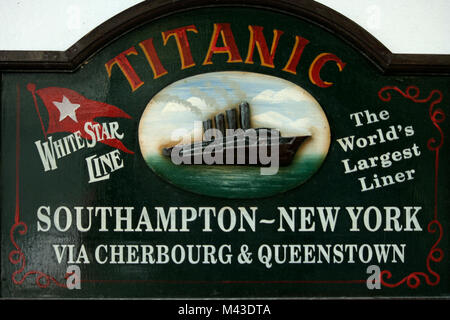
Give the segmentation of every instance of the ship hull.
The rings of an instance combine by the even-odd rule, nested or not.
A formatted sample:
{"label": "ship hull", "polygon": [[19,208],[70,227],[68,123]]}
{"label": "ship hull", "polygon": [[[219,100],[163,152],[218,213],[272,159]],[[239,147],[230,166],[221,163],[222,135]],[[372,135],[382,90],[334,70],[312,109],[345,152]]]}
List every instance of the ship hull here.
{"label": "ship hull", "polygon": [[268,139],[253,144],[243,143],[241,145],[238,143],[227,144],[226,142],[206,141],[177,147],[165,148],[162,151],[164,156],[172,158],[172,162],[176,158],[176,163],[195,165],[233,165],[256,166],[264,167],[273,165],[276,154],[272,155],[272,151],[278,153],[278,163],[281,167],[290,165],[292,163],[296,153],[299,148],[309,136],[297,136],[293,137],[280,137],[277,142],[273,143]]}

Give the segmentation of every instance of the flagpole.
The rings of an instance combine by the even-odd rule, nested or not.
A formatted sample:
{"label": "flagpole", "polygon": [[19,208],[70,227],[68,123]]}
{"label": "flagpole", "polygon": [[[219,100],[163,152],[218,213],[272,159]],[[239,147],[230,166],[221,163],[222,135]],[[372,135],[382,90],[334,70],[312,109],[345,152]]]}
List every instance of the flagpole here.
{"label": "flagpole", "polygon": [[45,138],[47,141],[47,136],[43,122],[42,118],[40,114],[35,93],[36,86],[32,83],[27,84],[27,88],[32,94],[36,110],[37,113],[40,121],[41,127]]}

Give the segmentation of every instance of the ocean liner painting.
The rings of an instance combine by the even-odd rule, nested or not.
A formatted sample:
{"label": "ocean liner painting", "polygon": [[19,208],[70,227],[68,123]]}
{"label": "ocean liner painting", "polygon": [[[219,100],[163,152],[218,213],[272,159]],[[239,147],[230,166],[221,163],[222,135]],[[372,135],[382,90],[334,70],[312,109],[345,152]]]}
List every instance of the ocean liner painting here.
{"label": "ocean liner painting", "polygon": [[239,122],[236,109],[228,109],[225,114],[221,113],[217,114],[214,118],[215,129],[211,119],[203,121],[203,128],[205,136],[208,137],[208,130],[214,133],[214,129],[220,132],[212,139],[208,139],[188,145],[183,145],[175,147],[163,148],[162,154],[167,157],[171,157],[175,151],[183,164],[206,164],[203,156],[205,152],[209,152],[206,147],[213,145],[211,156],[218,160],[213,164],[220,165],[252,165],[263,166],[268,164],[262,162],[260,157],[257,156],[261,149],[265,149],[266,156],[272,156],[271,152],[275,150],[278,154],[279,166],[287,166],[291,164],[298,149],[305,140],[311,136],[307,135],[287,137],[282,137],[279,130],[266,128],[251,128],[250,121],[250,105],[246,102],[239,103]]}
{"label": "ocean liner painting", "polygon": [[316,99],[306,90],[294,83],[278,77],[248,72],[234,71],[223,71],[199,74],[179,80],[165,87],[150,99],[141,117],[139,128],[139,141],[142,158],[154,173],[162,179],[183,189],[198,194],[223,198],[258,198],[272,195],[292,189],[303,183],[319,170],[327,155],[331,141],[330,128],[326,114]]}

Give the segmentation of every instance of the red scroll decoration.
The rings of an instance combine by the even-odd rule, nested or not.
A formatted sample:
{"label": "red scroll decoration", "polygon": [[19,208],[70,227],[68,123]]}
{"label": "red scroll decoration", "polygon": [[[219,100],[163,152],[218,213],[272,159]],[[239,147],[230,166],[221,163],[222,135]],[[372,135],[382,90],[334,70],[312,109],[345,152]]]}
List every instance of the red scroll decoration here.
{"label": "red scroll decoration", "polygon": [[[439,139],[430,138],[427,143],[427,147],[430,151],[435,153],[434,192],[434,213],[433,218],[429,223],[427,229],[429,233],[434,233],[438,232],[438,238],[430,250],[426,258],[426,266],[428,273],[422,272],[412,272],[396,283],[389,283],[385,280],[392,278],[392,273],[388,270],[383,270],[380,275],[381,284],[387,287],[394,288],[406,282],[409,287],[413,289],[417,288],[421,283],[421,277],[423,277],[429,286],[436,286],[440,281],[440,275],[431,268],[431,262],[438,263],[442,261],[444,254],[443,250],[438,247],[443,235],[443,230],[438,218],[438,183],[439,161],[439,152],[444,142],[444,135],[442,130],[439,125],[445,120],[445,114],[443,110],[439,108],[434,107],[441,102],[443,98],[442,92],[438,90],[432,90],[427,98],[419,99],[420,91],[416,86],[408,86],[405,92],[395,86],[386,86],[379,91],[378,95],[381,100],[385,102],[390,101],[392,97],[390,91],[394,91],[400,94],[405,98],[417,103],[429,103],[429,116],[433,124],[439,132]],[[429,277],[431,276],[435,279],[433,280]]]}
{"label": "red scroll decoration", "polygon": [[19,221],[14,224],[10,230],[10,239],[16,250],[12,250],[9,255],[9,260],[12,264],[20,266],[18,267],[20,268],[13,272],[11,278],[14,284],[20,285],[24,282],[26,278],[32,275],[36,275],[35,283],[41,288],[46,288],[53,282],[60,287],[66,287],[66,284],[58,281],[53,277],[44,273],[44,272],[34,270],[26,272],[20,279],[17,279],[17,276],[24,272],[26,265],[26,258],[23,252],[16,242],[14,238],[14,233],[16,229],[20,227],[18,231],[19,235],[25,235],[27,232],[27,226],[23,221]]}
{"label": "red scroll decoration", "polygon": [[[66,287],[66,284],[60,282],[53,277],[43,272],[34,270],[24,273],[20,279],[16,278],[23,273],[26,267],[26,258],[24,253],[16,241],[14,236],[17,231],[22,236],[27,233],[28,227],[26,223],[20,220],[19,181],[20,142],[20,88],[17,86],[16,135],[16,171],[15,175],[16,181],[16,199],[15,208],[14,223],[10,230],[10,240],[15,249],[10,252],[8,257],[11,264],[19,266],[17,270],[12,273],[11,278],[14,284],[18,285],[22,285],[25,280],[30,276],[36,276],[35,283],[41,288],[47,288],[52,282],[61,287]],[[64,276],[68,278],[68,275]]]}

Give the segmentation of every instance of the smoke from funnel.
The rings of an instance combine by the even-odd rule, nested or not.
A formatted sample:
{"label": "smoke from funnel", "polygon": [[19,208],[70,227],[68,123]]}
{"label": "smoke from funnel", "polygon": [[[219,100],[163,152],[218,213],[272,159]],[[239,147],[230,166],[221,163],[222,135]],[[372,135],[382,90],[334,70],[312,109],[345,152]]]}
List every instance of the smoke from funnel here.
{"label": "smoke from funnel", "polygon": [[193,105],[188,101],[180,98],[177,96],[165,93],[163,94],[158,94],[155,98],[155,100],[159,103],[163,103],[174,102],[184,106],[184,107],[197,115],[201,116],[202,114],[202,110],[197,107]]}
{"label": "smoke from funnel", "polygon": [[225,81],[232,90],[233,95],[236,97],[237,101],[244,101],[248,100],[246,92],[242,90],[238,82],[229,79],[225,79],[227,80]]}
{"label": "smoke from funnel", "polygon": [[205,101],[206,105],[210,108],[211,108],[211,112],[213,112],[218,109],[218,104],[215,98],[214,98],[210,96],[205,92],[197,88],[193,87],[189,89],[191,90],[192,95],[196,96],[201,99]]}

